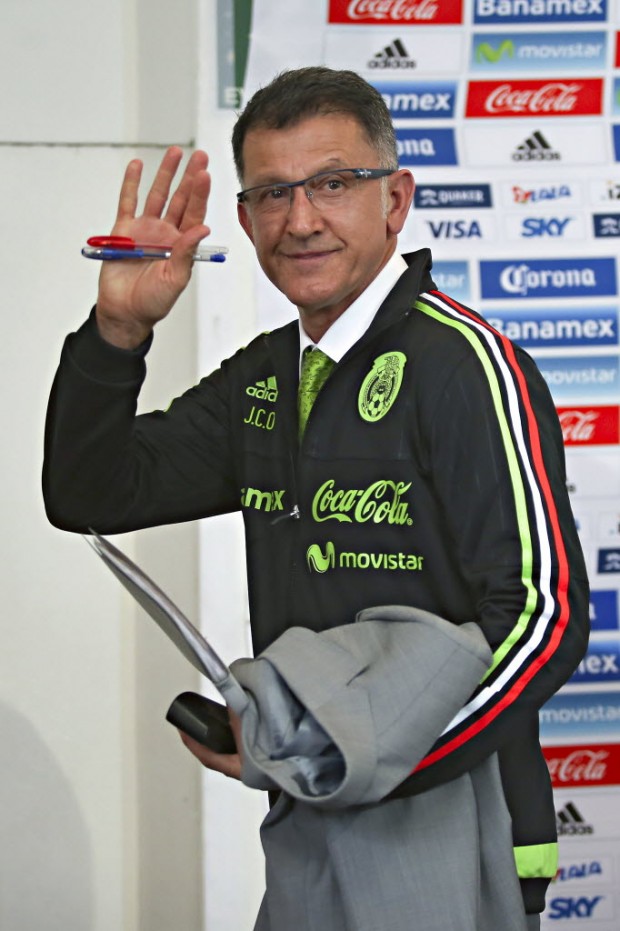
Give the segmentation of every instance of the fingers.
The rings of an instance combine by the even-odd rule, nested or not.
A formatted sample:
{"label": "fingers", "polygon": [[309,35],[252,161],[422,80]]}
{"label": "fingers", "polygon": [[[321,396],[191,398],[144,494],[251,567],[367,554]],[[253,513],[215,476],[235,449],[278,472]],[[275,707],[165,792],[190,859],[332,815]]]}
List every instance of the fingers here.
{"label": "fingers", "polygon": [[183,743],[202,764],[207,768],[225,775],[231,778],[240,779],[241,775],[241,766],[240,759],[238,754],[221,754],[211,750],[202,744],[198,742],[180,730],[179,734]]}
{"label": "fingers", "polygon": [[164,218],[182,230],[190,228],[190,226],[203,222],[206,210],[206,205],[210,189],[210,178],[206,171],[208,163],[208,156],[203,150],[196,150],[190,157],[179,186],[171,198]]}
{"label": "fingers", "polygon": [[[195,226],[204,223],[211,182],[209,175],[206,171],[208,156],[203,150],[196,150],[191,156],[176,191],[170,196],[173,181],[183,157],[183,150],[177,146],[172,146],[164,154],[144,204],[143,218],[159,219],[166,210],[164,220],[183,233]],[[120,192],[116,223],[135,219],[138,205],[138,196],[143,167],[143,163],[138,159],[134,159],[127,166]]]}
{"label": "fingers", "polygon": [[117,214],[117,222],[134,218],[137,210],[138,192],[142,171],[143,163],[138,159],[134,159],[128,165],[125,172],[120,193]]}
{"label": "fingers", "polygon": [[146,198],[143,215],[151,217],[160,217],[168,199],[172,182],[183,156],[182,148],[173,145],[166,152],[163,157],[148,194]]}

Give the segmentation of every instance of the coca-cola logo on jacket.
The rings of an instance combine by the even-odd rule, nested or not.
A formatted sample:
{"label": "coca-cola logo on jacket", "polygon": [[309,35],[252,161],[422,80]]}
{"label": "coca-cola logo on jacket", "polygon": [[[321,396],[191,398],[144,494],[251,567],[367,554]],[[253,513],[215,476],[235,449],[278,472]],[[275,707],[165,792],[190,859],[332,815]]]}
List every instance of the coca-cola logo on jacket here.
{"label": "coca-cola logo on jacket", "polygon": [[416,24],[430,25],[437,24],[462,24],[462,0],[330,0],[328,19],[329,23],[388,25],[403,24],[411,25]]}
{"label": "coca-cola logo on jacket", "polygon": [[553,786],[557,788],[570,788],[584,786],[620,785],[620,744],[598,744],[580,747],[569,746],[547,747],[543,749]]}
{"label": "coca-cola logo on jacket", "polygon": [[473,81],[469,83],[466,111],[466,117],[529,117],[534,116],[551,117],[602,114],[603,79],[598,78],[590,79],[523,80],[516,79],[499,82],[485,81]]}
{"label": "coca-cola logo on jacket", "polygon": [[585,406],[558,407],[557,409],[565,445],[573,446],[586,445],[617,445],[620,441],[620,409],[619,405],[597,406],[589,405]]}

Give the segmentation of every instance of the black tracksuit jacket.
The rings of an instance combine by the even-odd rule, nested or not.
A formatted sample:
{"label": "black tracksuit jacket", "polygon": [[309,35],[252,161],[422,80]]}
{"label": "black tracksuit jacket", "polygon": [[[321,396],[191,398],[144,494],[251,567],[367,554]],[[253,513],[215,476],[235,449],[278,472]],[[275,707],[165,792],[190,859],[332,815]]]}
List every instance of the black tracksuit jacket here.
{"label": "black tracksuit jacket", "polygon": [[162,411],[135,417],[136,401],[145,373],[144,351],[125,352],[102,342],[91,319],[66,341],[48,409],[43,491],[50,520],[62,529],[111,533],[241,510],[245,521],[251,622],[256,654],[292,624],[319,630],[352,622],[360,609],[383,604],[406,604],[429,610],[457,624],[473,620],[480,625],[494,652],[494,665],[462,711],[396,794],[418,793],[465,771],[498,749],[527,911],[543,910],[546,884],[554,871],[555,821],[550,782],[538,740],[538,708],[566,681],[584,653],[588,632],[588,589],[585,569],[566,490],[562,437],[549,391],[531,358],[467,308],[435,290],[430,274],[430,251],[423,249],[408,257],[409,267],[385,300],[367,332],[336,365],[313,407],[301,446],[297,438],[296,405],[299,347],[297,322],[262,335]]}

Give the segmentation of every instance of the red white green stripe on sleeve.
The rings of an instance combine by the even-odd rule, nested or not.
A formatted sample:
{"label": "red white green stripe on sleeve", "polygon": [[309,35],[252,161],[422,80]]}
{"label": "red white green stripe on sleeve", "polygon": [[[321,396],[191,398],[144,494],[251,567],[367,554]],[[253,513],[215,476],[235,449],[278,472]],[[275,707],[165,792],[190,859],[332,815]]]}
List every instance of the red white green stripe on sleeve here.
{"label": "red white green stripe on sleeve", "polygon": [[[476,353],[487,379],[507,461],[515,504],[521,550],[522,580],[527,594],[523,609],[508,636],[494,652],[492,665],[472,698],[446,728],[432,751],[417,767],[417,772],[442,759],[464,744],[490,724],[504,709],[510,706],[557,650],[569,619],[568,585],[569,577],[568,563],[556,507],[543,460],[539,432],[524,375],[518,363],[512,343],[471,311],[445,295],[434,291],[421,294],[415,307],[438,322],[459,332]],[[539,555],[534,562],[534,547]]]}

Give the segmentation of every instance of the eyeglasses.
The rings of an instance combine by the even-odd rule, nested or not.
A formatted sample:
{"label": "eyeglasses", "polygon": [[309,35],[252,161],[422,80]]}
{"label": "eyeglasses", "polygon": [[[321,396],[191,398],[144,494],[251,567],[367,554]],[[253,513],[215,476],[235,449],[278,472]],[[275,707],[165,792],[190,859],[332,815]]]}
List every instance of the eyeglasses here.
{"label": "eyeglasses", "polygon": [[266,215],[279,214],[288,211],[292,202],[294,188],[303,187],[306,195],[315,207],[321,210],[339,207],[345,204],[362,181],[382,178],[395,173],[398,169],[382,168],[348,168],[320,172],[302,180],[282,183],[259,185],[237,193],[237,202],[246,204],[255,214]]}

